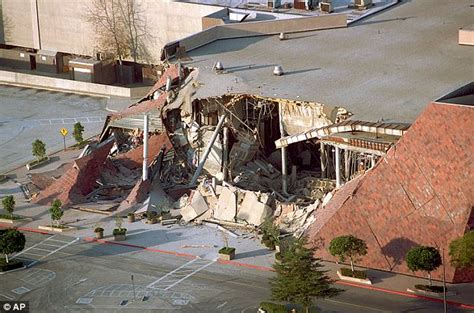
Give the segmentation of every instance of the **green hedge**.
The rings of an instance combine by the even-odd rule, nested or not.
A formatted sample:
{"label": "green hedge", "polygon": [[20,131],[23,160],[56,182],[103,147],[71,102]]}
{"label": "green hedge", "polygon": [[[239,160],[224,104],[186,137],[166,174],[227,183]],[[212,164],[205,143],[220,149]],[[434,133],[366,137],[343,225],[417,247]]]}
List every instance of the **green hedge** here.
{"label": "green hedge", "polygon": [[113,234],[114,236],[117,235],[125,235],[127,230],[126,228],[116,228],[113,230]]}
{"label": "green hedge", "polygon": [[225,247],[221,248],[218,252],[220,254],[224,254],[229,255],[235,252],[235,248],[231,247]]}
{"label": "green hedge", "polygon": [[22,218],[21,216],[13,215],[13,219],[12,216],[9,214],[0,214],[0,218],[5,219],[14,220],[18,220]]}
{"label": "green hedge", "polygon": [[268,313],[287,313],[288,311],[286,309],[285,305],[273,303],[271,302],[263,302],[260,304],[260,308]]}
{"label": "green hedge", "polygon": [[[432,286],[420,284],[418,284],[414,286],[416,287],[414,288],[421,290],[431,292],[439,293],[443,293],[443,286]],[[447,288],[446,289],[447,291]]]}
{"label": "green hedge", "polygon": [[349,268],[341,268],[341,274],[344,276],[352,277],[360,279],[367,279],[367,276],[365,272],[356,270],[353,273],[352,270]]}
{"label": "green hedge", "polygon": [[8,262],[7,264],[4,259],[0,259],[0,272],[3,272],[19,268],[23,267],[23,262],[13,259],[15,260],[10,260],[9,264]]}

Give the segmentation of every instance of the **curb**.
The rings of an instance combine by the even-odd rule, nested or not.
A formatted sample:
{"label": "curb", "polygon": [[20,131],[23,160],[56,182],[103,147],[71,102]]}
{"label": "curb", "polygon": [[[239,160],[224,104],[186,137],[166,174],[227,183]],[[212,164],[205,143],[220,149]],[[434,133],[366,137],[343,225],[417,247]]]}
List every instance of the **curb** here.
{"label": "curb", "polygon": [[[429,300],[434,302],[443,303],[443,299],[435,298],[416,294],[400,291],[393,290],[377,287],[346,282],[342,281],[336,281],[337,284],[344,285],[366,289],[398,295],[407,297],[412,298],[418,298],[426,300]],[[460,307],[461,308],[474,309],[474,305],[467,304],[448,300],[447,299],[446,303],[451,305]]]}
{"label": "curb", "polygon": [[3,228],[14,228],[19,230],[24,231],[30,232],[37,233],[44,235],[53,235],[53,233],[47,232],[45,231],[32,228],[24,227],[15,227],[9,224],[0,223],[0,227]]}

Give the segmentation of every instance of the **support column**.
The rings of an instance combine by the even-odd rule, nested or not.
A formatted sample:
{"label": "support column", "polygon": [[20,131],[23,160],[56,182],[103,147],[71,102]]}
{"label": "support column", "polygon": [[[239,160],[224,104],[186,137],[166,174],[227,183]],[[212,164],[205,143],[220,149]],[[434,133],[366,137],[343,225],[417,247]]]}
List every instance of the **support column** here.
{"label": "support column", "polygon": [[208,156],[210,153],[219,133],[226,118],[227,113],[224,113],[220,118],[215,130],[210,140],[202,158],[195,173],[194,174],[190,183],[191,186],[195,184],[203,168]]}
{"label": "support column", "polygon": [[226,125],[223,129],[223,160],[222,164],[223,176],[223,180],[226,181],[228,180],[228,158],[229,150],[228,143],[229,145],[228,138],[228,131],[229,131],[227,126]]}
{"label": "support column", "polygon": [[371,157],[371,167],[372,169],[375,165],[376,164],[375,157],[373,154]]}
{"label": "support column", "polygon": [[345,180],[347,183],[350,179],[350,170],[349,155],[350,151],[346,149],[345,151],[344,149],[344,159],[345,169],[344,167]]}
{"label": "support column", "polygon": [[144,181],[146,181],[148,177],[148,167],[147,163],[148,147],[148,127],[149,123],[147,114],[145,114],[144,117],[144,121],[143,140],[143,160],[142,179]]}
{"label": "support column", "polygon": [[[281,149],[282,167],[282,191],[284,195],[288,195],[288,181],[287,164],[287,160],[286,147],[282,145]],[[285,135],[283,124],[282,104],[280,101],[279,106],[279,116],[280,136],[282,137],[286,136]]]}
{"label": "support column", "polygon": [[327,178],[327,168],[326,166],[327,162],[326,147],[324,143],[322,142],[320,142],[320,153],[321,171],[321,177],[323,178]]}
{"label": "support column", "polygon": [[340,151],[339,147],[336,146],[335,149],[335,163],[336,181],[336,188],[339,188],[341,185],[340,165]]}

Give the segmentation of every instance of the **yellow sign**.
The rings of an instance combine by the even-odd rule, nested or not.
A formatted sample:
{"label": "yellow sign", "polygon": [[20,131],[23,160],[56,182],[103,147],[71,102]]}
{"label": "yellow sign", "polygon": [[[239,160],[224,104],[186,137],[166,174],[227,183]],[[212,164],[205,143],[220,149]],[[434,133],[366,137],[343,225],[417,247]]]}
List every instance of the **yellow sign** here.
{"label": "yellow sign", "polygon": [[68,130],[65,128],[61,128],[60,131],[61,135],[64,137],[68,134]]}

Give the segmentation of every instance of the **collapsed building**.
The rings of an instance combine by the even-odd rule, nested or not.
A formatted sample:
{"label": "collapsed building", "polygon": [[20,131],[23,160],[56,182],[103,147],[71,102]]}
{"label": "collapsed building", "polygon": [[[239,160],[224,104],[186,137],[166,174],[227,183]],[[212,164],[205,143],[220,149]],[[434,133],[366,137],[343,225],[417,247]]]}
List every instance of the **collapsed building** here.
{"label": "collapsed building", "polygon": [[[146,96],[126,109],[108,116],[98,142],[87,147],[80,156],[61,176],[56,173],[53,179],[46,173],[32,175],[38,192],[33,201],[45,204],[58,197],[67,207],[121,215],[132,212],[139,214],[150,211],[162,213],[164,218],[185,223],[211,222],[234,227],[258,227],[268,218],[273,217],[283,232],[298,236],[309,234],[313,244],[327,248],[328,241],[336,235],[354,233],[367,241],[372,253],[381,249],[377,235],[362,223],[373,207],[375,216],[380,216],[388,204],[392,205],[386,213],[399,211],[398,205],[390,198],[392,186],[386,186],[387,190],[378,190],[385,184],[389,184],[381,170],[391,159],[400,155],[398,140],[417,137],[418,125],[412,132],[409,124],[389,122],[369,122],[353,119],[346,109],[314,102],[267,97],[255,94],[227,93],[220,96],[198,97],[196,92],[201,86],[198,69],[183,67],[179,64],[171,64]],[[377,257],[367,258],[364,266],[407,272],[406,265],[395,265],[387,261],[383,250]],[[361,193],[366,202],[376,193],[381,198],[369,203],[353,206],[353,197]],[[451,269],[450,281],[465,281],[473,278],[467,274]],[[398,263],[410,245],[400,244],[393,247],[398,253]],[[462,235],[463,225],[471,225],[462,218],[451,234]],[[390,238],[401,234],[402,228],[391,227]],[[331,259],[324,248],[315,252],[326,259]],[[352,214],[361,214],[362,224],[351,218]],[[413,233],[412,244],[425,242],[414,238],[423,234]],[[443,136],[450,135],[446,131],[433,140],[443,142]],[[401,182],[395,182],[397,187],[405,190]],[[472,115],[472,107],[466,107],[465,111]],[[467,217],[467,207],[463,206],[463,215]],[[420,120],[430,120],[424,113]],[[342,212],[347,212],[348,216],[340,219]],[[425,131],[420,138],[429,138]],[[372,182],[370,177],[378,177]]]}

